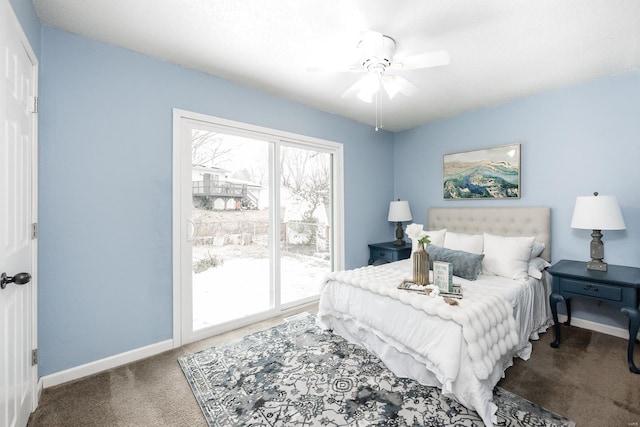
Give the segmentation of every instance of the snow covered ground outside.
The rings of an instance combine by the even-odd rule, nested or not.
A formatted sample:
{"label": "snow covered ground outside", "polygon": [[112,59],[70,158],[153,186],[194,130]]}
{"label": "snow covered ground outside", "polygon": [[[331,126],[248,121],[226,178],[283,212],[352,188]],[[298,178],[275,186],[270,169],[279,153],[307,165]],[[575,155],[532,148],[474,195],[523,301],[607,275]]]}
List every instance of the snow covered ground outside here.
{"label": "snow covered ground outside", "polygon": [[[268,248],[255,244],[245,246],[237,245],[228,245],[220,247],[194,246],[194,259],[198,259],[208,253],[223,258],[223,264],[193,275],[193,306],[194,330],[264,311],[271,308]],[[318,294],[322,278],[330,271],[330,261],[317,257],[286,252],[282,251],[281,256],[281,269],[282,299],[283,303],[290,302]]]}

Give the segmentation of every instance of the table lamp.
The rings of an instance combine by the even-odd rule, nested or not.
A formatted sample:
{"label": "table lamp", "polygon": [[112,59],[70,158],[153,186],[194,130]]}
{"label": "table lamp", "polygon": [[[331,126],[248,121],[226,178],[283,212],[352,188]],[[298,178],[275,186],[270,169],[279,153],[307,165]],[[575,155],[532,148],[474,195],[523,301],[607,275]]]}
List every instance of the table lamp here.
{"label": "table lamp", "polygon": [[620,230],[627,229],[616,196],[610,195],[599,195],[596,191],[593,196],[578,196],[576,200],[571,226],[572,228],[581,229],[592,229],[592,239],[590,249],[591,260],[587,264],[587,270],[607,271],[607,263],[603,262],[604,256],[604,248],[601,230]]}
{"label": "table lamp", "polygon": [[396,239],[393,243],[394,245],[403,246],[405,245],[405,241],[403,240],[404,234],[402,227],[402,222],[412,220],[412,217],[408,201],[401,201],[399,198],[398,201],[394,201],[390,202],[388,217],[388,221],[393,222],[397,222],[396,235]]}

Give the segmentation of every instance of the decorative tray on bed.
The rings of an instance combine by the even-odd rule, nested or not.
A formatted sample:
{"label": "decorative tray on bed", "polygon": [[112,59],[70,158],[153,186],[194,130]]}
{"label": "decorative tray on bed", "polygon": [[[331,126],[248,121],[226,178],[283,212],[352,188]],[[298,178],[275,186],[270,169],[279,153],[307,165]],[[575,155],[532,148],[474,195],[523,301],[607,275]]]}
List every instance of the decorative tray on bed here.
{"label": "decorative tray on bed", "polygon": [[[409,280],[404,280],[398,287],[398,289],[428,294],[432,291],[425,286],[419,285]],[[439,295],[445,298],[449,298],[462,299],[463,297],[462,289],[461,285],[457,284],[453,284],[453,292],[445,292],[440,289]]]}

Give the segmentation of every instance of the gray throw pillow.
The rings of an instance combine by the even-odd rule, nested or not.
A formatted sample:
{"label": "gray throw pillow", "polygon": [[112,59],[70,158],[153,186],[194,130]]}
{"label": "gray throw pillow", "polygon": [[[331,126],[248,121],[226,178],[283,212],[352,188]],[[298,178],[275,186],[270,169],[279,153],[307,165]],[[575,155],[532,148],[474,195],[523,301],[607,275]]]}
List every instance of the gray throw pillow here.
{"label": "gray throw pillow", "polygon": [[482,262],[485,254],[476,254],[463,251],[449,249],[436,246],[430,244],[425,248],[429,255],[430,264],[430,268],[433,269],[432,261],[441,261],[448,262],[453,264],[453,275],[469,280],[475,280],[482,270]]}

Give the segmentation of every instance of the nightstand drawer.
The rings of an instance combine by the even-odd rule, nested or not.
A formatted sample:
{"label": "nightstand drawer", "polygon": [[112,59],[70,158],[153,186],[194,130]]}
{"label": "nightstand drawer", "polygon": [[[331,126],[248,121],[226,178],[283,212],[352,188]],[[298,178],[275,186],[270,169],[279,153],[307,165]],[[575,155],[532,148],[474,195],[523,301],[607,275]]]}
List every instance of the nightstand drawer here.
{"label": "nightstand drawer", "polygon": [[391,262],[397,260],[397,252],[385,250],[375,249],[373,251],[372,249],[373,255],[376,259],[385,260]]}
{"label": "nightstand drawer", "polygon": [[563,279],[562,287],[565,292],[570,292],[577,295],[588,296],[600,299],[604,299],[612,301],[622,301],[623,297],[622,287],[612,286],[568,279]]}
{"label": "nightstand drawer", "polygon": [[369,244],[370,255],[369,264],[379,264],[397,261],[409,258],[411,254],[411,244],[399,245],[395,245],[394,242],[387,242],[383,243]]}

